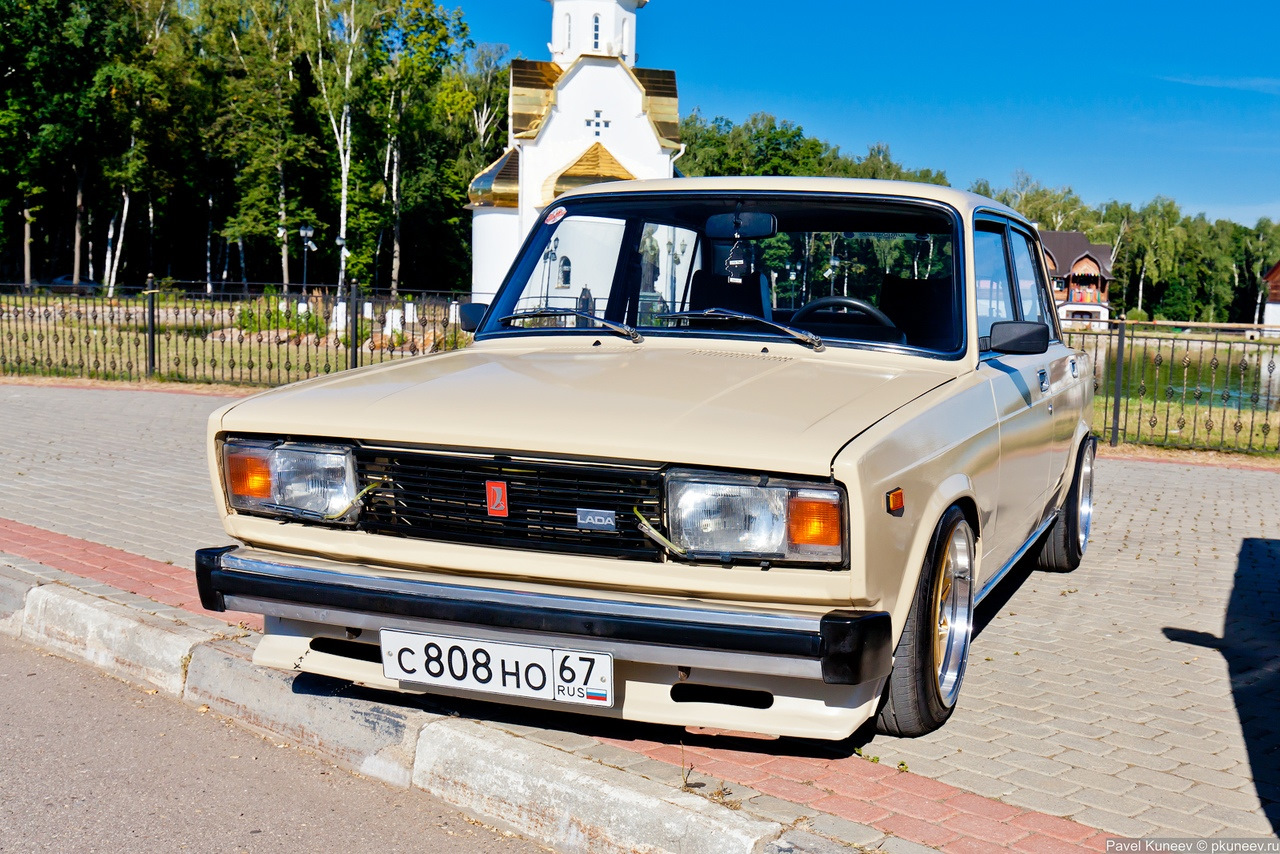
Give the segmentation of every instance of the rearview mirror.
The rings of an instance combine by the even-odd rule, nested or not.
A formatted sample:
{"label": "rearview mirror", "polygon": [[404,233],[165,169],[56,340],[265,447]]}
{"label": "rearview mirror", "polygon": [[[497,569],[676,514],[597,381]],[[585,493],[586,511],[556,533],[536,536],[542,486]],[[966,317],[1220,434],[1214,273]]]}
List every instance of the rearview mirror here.
{"label": "rearview mirror", "polygon": [[773,214],[758,212],[740,212],[712,215],[707,219],[705,230],[708,237],[714,240],[721,240],[741,238],[750,239],[768,238],[776,234],[777,228],[776,218]]}
{"label": "rearview mirror", "polygon": [[1047,325],[1032,321],[1001,321],[993,323],[990,329],[990,349],[999,353],[1013,355],[1033,355],[1047,352],[1049,344],[1049,329]]}
{"label": "rearview mirror", "polygon": [[488,308],[488,304],[469,303],[458,306],[459,318],[459,324],[464,332],[474,332],[479,326]]}

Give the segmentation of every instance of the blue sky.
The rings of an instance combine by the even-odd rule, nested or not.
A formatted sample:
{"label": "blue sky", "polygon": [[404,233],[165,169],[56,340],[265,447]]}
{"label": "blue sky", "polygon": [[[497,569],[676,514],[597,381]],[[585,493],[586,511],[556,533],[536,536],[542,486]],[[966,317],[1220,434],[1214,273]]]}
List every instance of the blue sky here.
{"label": "blue sky", "polygon": [[[1115,198],[1141,205],[1159,194],[1174,198],[1186,213],[1229,218],[1252,225],[1261,215],[1280,222],[1280,0],[1250,0],[1217,4],[1118,0],[1063,3],[945,2],[885,3],[741,0],[650,0],[637,19],[639,65],[677,71],[681,110],[742,121],[754,112],[767,111],[852,154],[864,154],[868,144],[885,141],[904,166],[943,169],[954,186],[966,187],[978,177],[1006,187],[1020,169],[1047,186],[1072,186],[1089,205]],[[475,41],[508,44],[514,57],[549,59],[550,5],[544,0],[459,0]]]}

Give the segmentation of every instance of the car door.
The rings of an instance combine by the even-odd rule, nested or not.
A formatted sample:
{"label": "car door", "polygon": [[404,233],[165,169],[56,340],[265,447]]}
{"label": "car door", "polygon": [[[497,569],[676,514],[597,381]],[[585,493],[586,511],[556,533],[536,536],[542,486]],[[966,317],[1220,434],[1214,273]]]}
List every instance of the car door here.
{"label": "car door", "polygon": [[1042,255],[1032,234],[1015,223],[1009,228],[1010,246],[1020,311],[1024,320],[1035,320],[1049,327],[1050,346],[1046,356],[1048,376],[1048,409],[1053,425],[1049,459],[1047,505],[1071,481],[1070,473],[1066,472],[1079,411],[1078,393],[1081,373],[1077,354],[1062,341],[1041,260]]}
{"label": "car door", "polygon": [[1053,427],[1051,409],[1048,354],[1013,355],[993,352],[989,348],[990,325],[1000,321],[1024,319],[1015,289],[1009,229],[1004,219],[977,219],[974,234],[975,292],[980,350],[979,372],[987,380],[993,396],[999,431],[1000,471],[995,516],[984,535],[983,577],[989,577],[998,572],[1041,522],[1048,488]]}

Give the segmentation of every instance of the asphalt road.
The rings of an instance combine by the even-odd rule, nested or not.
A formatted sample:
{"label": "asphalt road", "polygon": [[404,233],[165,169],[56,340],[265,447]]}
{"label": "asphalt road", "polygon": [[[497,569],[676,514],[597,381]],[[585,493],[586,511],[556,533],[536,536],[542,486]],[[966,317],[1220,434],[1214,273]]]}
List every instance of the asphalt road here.
{"label": "asphalt road", "polygon": [[400,790],[350,774],[291,747],[249,733],[229,721],[107,677],[89,666],[65,660],[0,636],[0,852],[250,852],[334,851],[387,853],[416,851],[467,854],[545,851],[534,843],[471,822],[462,814],[420,792]]}

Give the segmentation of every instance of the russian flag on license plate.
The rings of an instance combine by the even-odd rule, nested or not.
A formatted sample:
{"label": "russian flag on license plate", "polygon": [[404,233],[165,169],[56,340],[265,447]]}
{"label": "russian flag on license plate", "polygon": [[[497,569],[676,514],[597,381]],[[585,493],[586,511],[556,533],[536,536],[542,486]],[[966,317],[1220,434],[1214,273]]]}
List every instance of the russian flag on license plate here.
{"label": "russian flag on license plate", "polygon": [[607,702],[608,697],[606,692],[592,689],[586,689],[586,699],[598,702]]}

